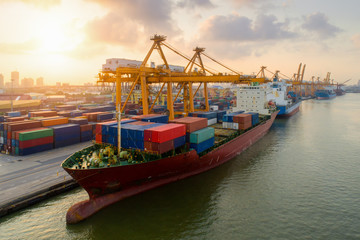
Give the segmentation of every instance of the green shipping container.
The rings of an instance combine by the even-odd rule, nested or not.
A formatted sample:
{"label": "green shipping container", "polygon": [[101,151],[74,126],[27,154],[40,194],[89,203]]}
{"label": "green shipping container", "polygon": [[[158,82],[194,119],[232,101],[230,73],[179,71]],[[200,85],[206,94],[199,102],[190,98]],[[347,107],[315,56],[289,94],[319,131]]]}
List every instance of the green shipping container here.
{"label": "green shipping container", "polygon": [[19,148],[17,147],[15,147],[15,155],[19,155]]}
{"label": "green shipping container", "polygon": [[37,130],[21,133],[19,133],[19,141],[24,141],[29,140],[46,137],[51,136],[53,136],[53,129],[49,128],[50,129],[43,129]]}
{"label": "green shipping container", "polygon": [[210,127],[207,127],[191,133],[190,136],[190,143],[193,143],[198,144],[209,139],[214,137],[214,128]]}

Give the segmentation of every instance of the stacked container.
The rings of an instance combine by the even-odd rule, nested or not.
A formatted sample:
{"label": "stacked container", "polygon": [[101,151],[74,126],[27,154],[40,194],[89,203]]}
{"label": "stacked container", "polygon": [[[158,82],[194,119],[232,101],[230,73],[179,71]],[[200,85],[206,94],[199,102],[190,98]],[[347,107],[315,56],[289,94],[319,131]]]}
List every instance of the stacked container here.
{"label": "stacked container", "polygon": [[58,111],[67,111],[76,110],[76,106],[74,105],[59,105],[54,108]]}
{"label": "stacked container", "polygon": [[15,132],[16,147],[15,148],[15,154],[18,155],[22,156],[23,155],[27,155],[43,151],[52,149],[53,147],[53,130],[48,128],[35,128],[37,129],[32,129],[19,131]]}
{"label": "stacked container", "polygon": [[57,112],[55,111],[39,111],[37,112],[29,112],[29,117],[33,118],[38,117],[48,117],[57,116]]}
{"label": "stacked container", "polygon": [[93,134],[93,129],[92,125],[88,124],[84,124],[80,125],[80,141],[83,142],[92,140],[94,135]]}
{"label": "stacked container", "polygon": [[68,118],[66,117],[57,117],[55,118],[45,118],[41,120],[42,126],[45,127],[53,126],[58,125],[67,124],[68,122]]}
{"label": "stacked container", "polygon": [[52,127],[49,127],[53,129],[54,137],[54,148],[57,148],[66,146],[78,143],[80,142],[80,125],[76,124],[63,124],[65,125],[50,126]]}
{"label": "stacked container", "polygon": [[238,124],[238,129],[241,130],[245,130],[251,127],[252,125],[252,116],[249,114],[238,114],[240,115],[233,116],[233,121]]}
{"label": "stacked container", "polygon": [[169,123],[168,122],[169,119],[167,115],[153,114],[147,114],[149,115],[145,115],[133,116],[132,119],[134,119],[139,120],[145,122],[165,123]]}
{"label": "stacked container", "polygon": [[22,121],[20,122],[16,122],[6,123],[4,126],[4,140],[5,146],[8,151],[13,154],[15,154],[15,150],[16,142],[15,135],[16,131],[18,131],[42,127],[41,122],[39,121]]}
{"label": "stacked container", "polygon": [[245,114],[250,114],[252,117],[252,125],[254,126],[259,123],[259,113],[253,112],[248,112]]}
{"label": "stacked container", "polygon": [[239,127],[238,123],[234,122],[233,117],[244,112],[245,111],[237,111],[239,112],[230,113],[223,115],[223,120],[222,127],[225,128],[230,129],[234,129],[238,130],[239,128]]}
{"label": "stacked container", "polygon": [[208,127],[200,130],[190,133],[190,140],[189,138],[190,144],[190,148],[192,148],[196,150],[198,154],[208,149],[214,145],[214,139],[215,133],[214,128],[210,127]]}
{"label": "stacked container", "polygon": [[192,113],[189,113],[190,118],[191,117],[195,117],[206,118],[208,123],[207,125],[209,126],[217,123],[217,113],[215,112],[196,112]]}
{"label": "stacked container", "polygon": [[167,152],[184,145],[185,143],[186,130],[186,126],[182,124],[170,124],[172,123],[144,130],[144,149],[148,151],[155,152],[161,154]]}
{"label": "stacked container", "polygon": [[207,127],[207,123],[208,123],[206,118],[192,117],[183,117],[185,118],[181,118],[169,121],[171,123],[185,124],[186,126],[186,132],[189,133],[199,130],[203,128]]}

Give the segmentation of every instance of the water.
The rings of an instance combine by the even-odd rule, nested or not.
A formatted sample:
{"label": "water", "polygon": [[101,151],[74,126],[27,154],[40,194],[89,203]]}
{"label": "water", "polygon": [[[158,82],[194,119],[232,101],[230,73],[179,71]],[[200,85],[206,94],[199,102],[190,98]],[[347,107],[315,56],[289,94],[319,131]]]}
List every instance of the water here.
{"label": "water", "polygon": [[67,209],[73,204],[86,198],[85,190],[77,189],[0,219],[0,239],[180,239],[360,239],[360,94],[348,94],[329,101],[310,100],[303,102],[299,113],[287,120],[276,120],[269,133],[252,147],[230,162],[203,174],[126,199],[100,212],[91,218],[77,225],[66,225],[65,216]]}

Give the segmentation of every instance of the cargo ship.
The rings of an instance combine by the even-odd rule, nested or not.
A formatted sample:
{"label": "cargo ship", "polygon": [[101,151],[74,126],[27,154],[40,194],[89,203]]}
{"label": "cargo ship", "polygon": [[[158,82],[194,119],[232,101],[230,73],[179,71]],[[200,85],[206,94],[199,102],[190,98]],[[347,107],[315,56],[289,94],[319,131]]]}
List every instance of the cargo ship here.
{"label": "cargo ship", "polygon": [[[89,217],[103,208],[120,200],[151,189],[204,172],[220,165],[230,160],[252,145],[266,134],[272,125],[279,111],[273,105],[269,105],[266,99],[269,87],[263,86],[256,86],[252,87],[241,87],[238,91],[249,104],[241,111],[234,109],[228,113],[222,111],[214,112],[202,112],[192,113],[190,117],[179,118],[167,123],[159,123],[158,120],[163,121],[163,116],[146,115],[111,123],[100,124],[98,128],[104,130],[107,137],[98,137],[98,140],[102,139],[112,141],[112,144],[96,144],[75,153],[65,160],[62,165],[66,172],[73,178],[88,192],[89,199],[73,205],[68,211],[66,217],[67,223],[77,223]],[[254,101],[246,96],[250,91],[252,95],[261,96],[262,101]],[[116,145],[121,142],[121,152],[117,150]],[[250,108],[252,103],[256,108]],[[214,118],[219,120],[213,123]]]}
{"label": "cargo ship", "polygon": [[315,92],[316,99],[321,100],[325,100],[332,99],[336,97],[336,94],[333,89],[320,89],[316,91]]}

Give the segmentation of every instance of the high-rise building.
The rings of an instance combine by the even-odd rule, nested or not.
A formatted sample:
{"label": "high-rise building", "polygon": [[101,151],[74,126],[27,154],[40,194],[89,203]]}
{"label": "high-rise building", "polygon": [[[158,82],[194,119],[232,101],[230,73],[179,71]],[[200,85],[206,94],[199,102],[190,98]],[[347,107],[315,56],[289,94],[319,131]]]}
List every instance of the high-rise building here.
{"label": "high-rise building", "polygon": [[61,82],[56,82],[56,87],[61,87]]}
{"label": "high-rise building", "polygon": [[358,87],[360,87],[360,80],[358,80]]}
{"label": "high-rise building", "polygon": [[11,72],[11,79],[13,82],[13,87],[19,87],[20,84],[19,79],[19,72],[15,71]]}
{"label": "high-rise building", "polygon": [[0,76],[0,88],[4,88],[4,77],[1,73]]}
{"label": "high-rise building", "polygon": [[31,78],[24,78],[23,80],[22,78],[21,85],[23,88],[27,88],[34,87],[34,80]]}
{"label": "high-rise building", "polygon": [[40,77],[36,79],[36,86],[43,86],[44,84],[43,77]]}

